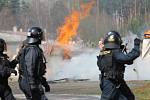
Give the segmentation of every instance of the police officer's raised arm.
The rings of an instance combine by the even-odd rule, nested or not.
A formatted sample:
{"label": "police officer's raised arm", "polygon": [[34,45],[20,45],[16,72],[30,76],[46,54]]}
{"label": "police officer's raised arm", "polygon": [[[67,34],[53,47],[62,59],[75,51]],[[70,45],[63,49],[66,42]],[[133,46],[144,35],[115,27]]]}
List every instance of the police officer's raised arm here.
{"label": "police officer's raised arm", "polygon": [[128,64],[128,63],[133,61],[134,60],[138,57],[140,56],[140,39],[137,39],[137,37],[134,41],[134,48],[131,50],[132,51],[126,54],[122,53],[122,51],[120,50],[114,50],[113,54],[114,60],[115,58],[118,63]]}

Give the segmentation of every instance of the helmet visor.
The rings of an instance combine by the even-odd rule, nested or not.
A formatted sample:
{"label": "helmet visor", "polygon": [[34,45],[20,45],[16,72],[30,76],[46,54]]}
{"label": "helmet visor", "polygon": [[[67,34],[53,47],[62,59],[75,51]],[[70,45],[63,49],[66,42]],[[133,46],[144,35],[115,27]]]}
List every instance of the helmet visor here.
{"label": "helmet visor", "polygon": [[4,51],[7,51],[7,45],[8,44],[4,43]]}
{"label": "helmet visor", "polygon": [[42,33],[41,40],[41,41],[45,41],[45,37],[46,38],[44,33],[43,35]]}

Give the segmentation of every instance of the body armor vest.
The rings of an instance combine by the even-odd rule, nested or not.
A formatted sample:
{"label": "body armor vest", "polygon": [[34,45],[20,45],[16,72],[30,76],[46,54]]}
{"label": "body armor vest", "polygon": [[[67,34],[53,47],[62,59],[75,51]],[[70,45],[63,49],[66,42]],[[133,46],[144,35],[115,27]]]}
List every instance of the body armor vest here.
{"label": "body armor vest", "polygon": [[111,50],[107,51],[102,51],[98,57],[98,60],[97,64],[99,68],[99,69],[101,72],[102,76],[103,76],[109,79],[122,79],[124,75],[125,66],[122,64],[117,63],[113,57],[113,51]]}

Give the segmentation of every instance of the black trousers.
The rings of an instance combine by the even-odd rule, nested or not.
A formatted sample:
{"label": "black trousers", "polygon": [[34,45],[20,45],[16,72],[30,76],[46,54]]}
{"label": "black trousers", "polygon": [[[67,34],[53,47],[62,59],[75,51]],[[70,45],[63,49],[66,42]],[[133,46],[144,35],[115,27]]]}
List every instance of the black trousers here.
{"label": "black trousers", "polygon": [[19,77],[19,86],[21,90],[22,90],[25,95],[27,100],[48,100],[44,93],[44,91],[42,85],[38,84],[35,85],[35,88],[31,88],[31,86],[29,86],[26,80],[27,79],[23,77]]}
{"label": "black trousers", "polygon": [[8,85],[4,85],[0,84],[0,96],[2,100],[16,100],[13,95],[11,89]]}
{"label": "black trousers", "polygon": [[130,89],[127,85],[125,81],[123,80],[120,81],[119,84],[115,84],[115,82],[111,80],[103,78],[104,79],[101,79],[100,87],[101,87],[102,94],[101,95],[101,99],[99,100],[135,100],[134,94],[132,93]]}

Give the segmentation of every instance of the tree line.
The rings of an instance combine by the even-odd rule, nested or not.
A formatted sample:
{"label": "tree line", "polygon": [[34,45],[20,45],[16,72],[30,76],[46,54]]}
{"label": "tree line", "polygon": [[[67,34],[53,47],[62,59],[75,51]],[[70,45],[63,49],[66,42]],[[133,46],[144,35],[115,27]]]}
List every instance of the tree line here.
{"label": "tree line", "polygon": [[[89,16],[85,19],[80,22],[80,25],[78,30],[78,34],[77,38],[81,38],[85,41],[98,41],[99,37],[110,30],[116,30],[123,34],[124,35],[130,31],[136,34],[140,34],[141,33],[145,30],[149,28],[150,22],[150,0],[94,0],[95,4],[92,9]],[[48,38],[55,39],[58,34],[56,30],[60,26],[64,23],[64,21],[65,17],[69,15],[72,11],[73,10],[81,10],[81,5],[85,3],[92,1],[90,0],[0,0],[0,30],[12,30],[12,27],[15,26],[24,30],[25,32],[29,27],[34,26],[39,26],[46,30]]]}

